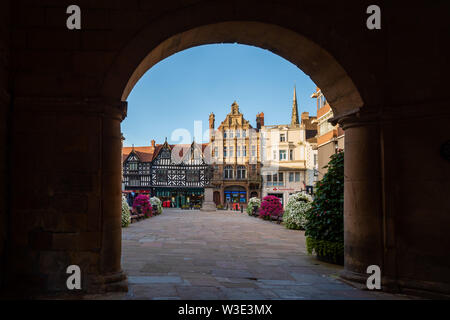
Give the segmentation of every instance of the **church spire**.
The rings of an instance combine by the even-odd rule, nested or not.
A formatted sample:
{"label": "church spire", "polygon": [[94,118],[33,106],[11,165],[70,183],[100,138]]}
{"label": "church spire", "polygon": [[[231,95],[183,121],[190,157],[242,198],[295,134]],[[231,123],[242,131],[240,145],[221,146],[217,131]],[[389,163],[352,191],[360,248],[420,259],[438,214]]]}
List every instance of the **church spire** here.
{"label": "church spire", "polygon": [[296,87],[294,86],[293,104],[292,109],[291,122],[291,126],[294,126],[299,125],[298,107],[297,102],[296,91]]}

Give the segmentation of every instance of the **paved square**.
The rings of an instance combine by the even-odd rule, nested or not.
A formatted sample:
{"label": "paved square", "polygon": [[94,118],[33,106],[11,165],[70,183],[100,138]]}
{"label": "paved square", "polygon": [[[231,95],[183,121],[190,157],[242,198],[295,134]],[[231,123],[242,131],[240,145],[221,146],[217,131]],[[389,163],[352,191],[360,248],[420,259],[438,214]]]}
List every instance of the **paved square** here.
{"label": "paved square", "polygon": [[320,262],[306,253],[304,232],[286,229],[284,226],[252,217],[244,213],[228,211],[206,212],[194,210],[165,209],[162,215],[134,223],[123,229],[122,256],[122,265],[129,278],[129,292],[98,295],[100,299],[281,299],[403,299],[407,297],[377,292],[363,291],[337,280],[337,275],[342,267]]}

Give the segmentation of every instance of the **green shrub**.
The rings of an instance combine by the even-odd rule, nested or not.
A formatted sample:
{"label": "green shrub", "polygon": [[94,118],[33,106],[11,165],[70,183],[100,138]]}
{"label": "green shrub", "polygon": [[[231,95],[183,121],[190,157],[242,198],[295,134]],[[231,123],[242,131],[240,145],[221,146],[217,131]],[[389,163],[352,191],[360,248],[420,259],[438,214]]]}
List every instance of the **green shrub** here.
{"label": "green shrub", "polygon": [[253,208],[255,207],[260,208],[261,204],[261,200],[260,199],[256,197],[253,197],[249,199],[248,204],[246,209],[246,213],[247,211],[248,215],[252,215],[253,213]]}
{"label": "green shrub", "polygon": [[285,212],[283,216],[283,221],[287,229],[304,230],[306,223],[306,216],[307,212],[311,209],[312,205],[312,198],[310,195],[303,193],[297,193],[290,196],[287,204]]}
{"label": "green shrub", "polygon": [[306,241],[307,252],[311,255],[314,251],[318,256],[329,257],[331,261],[337,262],[343,257],[344,247],[343,242],[331,242],[324,240],[317,240],[307,236]]}
{"label": "green shrub", "polygon": [[333,259],[337,262],[343,255],[344,232],[343,227],[344,184],[344,152],[339,152],[331,157],[328,167],[328,171],[324,176],[322,180],[317,182],[316,187],[316,192],[312,207],[306,214],[305,232],[307,249],[310,253],[314,252],[320,256],[329,257]]}
{"label": "green shrub", "polygon": [[126,199],[123,195],[122,197],[122,219],[122,227],[127,227],[131,222],[130,209]]}

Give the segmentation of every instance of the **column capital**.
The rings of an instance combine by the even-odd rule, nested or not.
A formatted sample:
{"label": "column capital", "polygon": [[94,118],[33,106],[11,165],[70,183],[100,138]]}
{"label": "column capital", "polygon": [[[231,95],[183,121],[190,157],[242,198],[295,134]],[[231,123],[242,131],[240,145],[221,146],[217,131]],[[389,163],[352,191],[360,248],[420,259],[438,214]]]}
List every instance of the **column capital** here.
{"label": "column capital", "polygon": [[18,97],[14,97],[14,110],[20,112],[42,112],[64,114],[74,113],[81,114],[95,114],[106,117],[115,118],[121,122],[126,117],[127,111],[127,102],[115,100],[103,97],[80,98],[76,97],[27,97]]}
{"label": "column capital", "polygon": [[339,124],[344,130],[348,128],[378,124],[381,118],[381,114],[378,110],[374,111],[370,110],[366,112],[367,108],[355,108],[357,109],[350,110],[346,112],[334,117],[329,120],[330,123],[334,125]]}

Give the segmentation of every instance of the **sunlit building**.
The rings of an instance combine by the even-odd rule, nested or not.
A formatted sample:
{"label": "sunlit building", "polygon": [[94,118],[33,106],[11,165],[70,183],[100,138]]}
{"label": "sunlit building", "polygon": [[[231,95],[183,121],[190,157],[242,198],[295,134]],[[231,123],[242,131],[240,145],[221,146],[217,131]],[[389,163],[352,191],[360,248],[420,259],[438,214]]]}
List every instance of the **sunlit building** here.
{"label": "sunlit building", "polygon": [[267,125],[262,127],[261,131],[262,149],[263,149],[261,162],[263,163],[261,174],[263,178],[262,196],[271,195],[279,197],[285,206],[290,195],[302,191],[307,191],[311,192],[316,178],[315,171],[315,164],[317,156],[317,151],[315,150],[315,136],[317,132],[315,121],[316,117],[310,116],[308,112],[303,112],[299,120],[298,106],[296,92],[294,87],[294,93],[291,117],[291,123],[283,125]]}
{"label": "sunlit building", "polygon": [[318,176],[319,181],[327,171],[325,167],[328,163],[330,159],[330,156],[344,149],[344,132],[338,124],[334,126],[328,121],[334,116],[331,108],[325,97],[319,87],[310,97],[317,99],[317,140],[318,162]]}
{"label": "sunlit building", "polygon": [[260,137],[259,132],[264,123],[264,113],[257,114],[256,119],[257,127],[254,129],[239,110],[239,106],[235,101],[231,106],[231,111],[215,130],[215,117],[212,112],[209,117],[209,123],[211,150],[214,169],[214,175],[212,181],[214,202],[218,205],[230,205],[234,203],[246,204],[250,197],[260,197],[261,188],[260,163]]}

